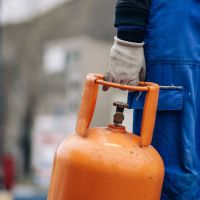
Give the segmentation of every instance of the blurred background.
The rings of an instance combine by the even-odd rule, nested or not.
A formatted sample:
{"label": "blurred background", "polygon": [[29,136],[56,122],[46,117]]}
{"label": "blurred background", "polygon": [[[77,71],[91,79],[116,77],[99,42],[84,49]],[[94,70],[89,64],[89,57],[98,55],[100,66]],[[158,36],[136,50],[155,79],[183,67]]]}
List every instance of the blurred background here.
{"label": "blurred background", "polygon": [[[75,130],[76,118],[79,105],[81,98],[83,83],[87,73],[105,73],[107,62],[115,31],[113,24],[114,18],[115,0],[0,0],[0,143],[0,200],[44,200],[47,196],[53,157],[55,150],[58,145],[64,138]],[[91,126],[105,126],[112,121],[112,117],[114,113],[112,102],[118,100],[126,101],[126,92],[111,90],[105,93],[100,90],[94,117]],[[128,129],[131,130],[131,126],[132,116],[131,111],[127,111],[125,123]]]}

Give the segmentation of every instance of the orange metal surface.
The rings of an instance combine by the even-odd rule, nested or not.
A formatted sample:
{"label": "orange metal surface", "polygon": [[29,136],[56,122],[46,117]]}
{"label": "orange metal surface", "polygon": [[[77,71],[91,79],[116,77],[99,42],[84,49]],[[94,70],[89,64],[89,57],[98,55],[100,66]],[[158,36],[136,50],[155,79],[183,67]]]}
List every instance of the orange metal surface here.
{"label": "orange metal surface", "polygon": [[[89,74],[87,78],[85,85],[77,123],[76,133],[65,139],[58,148],[55,155],[48,198],[50,200],[146,200],[159,200],[164,176],[164,167],[162,159],[155,149],[150,145],[154,126],[158,96],[159,86],[152,83],[141,83],[140,87],[127,86],[103,81],[103,76],[99,75]],[[90,122],[92,118],[97,97],[99,84],[122,89],[134,90],[147,92],[140,136],[127,132],[124,126],[119,127],[112,125],[102,128],[89,128]]]}

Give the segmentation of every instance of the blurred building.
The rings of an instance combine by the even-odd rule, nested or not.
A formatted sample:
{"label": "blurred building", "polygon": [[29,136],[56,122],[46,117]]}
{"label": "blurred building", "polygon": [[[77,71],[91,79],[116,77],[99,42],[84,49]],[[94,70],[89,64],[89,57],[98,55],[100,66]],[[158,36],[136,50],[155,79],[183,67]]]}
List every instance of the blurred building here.
{"label": "blurred building", "polygon": [[[81,99],[82,87],[83,82],[87,73],[91,72],[100,73],[104,73],[106,68],[109,51],[115,32],[113,25],[115,1],[100,0],[70,0],[36,17],[32,18],[25,22],[16,24],[5,24],[2,28],[2,54],[1,70],[3,73],[1,79],[1,91],[3,91],[4,97],[1,102],[0,113],[0,128],[4,134],[2,136],[4,147],[0,149],[0,153],[5,152],[10,152],[15,157],[16,167],[18,178],[21,174],[30,172],[31,156],[33,152],[33,164],[40,165],[36,160],[38,155],[42,149],[40,149],[42,144],[38,144],[37,137],[33,134],[37,134],[40,139],[42,132],[46,130],[44,124],[55,123],[60,120],[66,120],[66,126],[61,131],[64,135],[74,130],[78,107]],[[111,109],[112,105],[111,101],[114,99],[112,92],[106,93],[100,93],[95,116],[92,125],[99,126],[105,125],[109,122],[112,115]]]}

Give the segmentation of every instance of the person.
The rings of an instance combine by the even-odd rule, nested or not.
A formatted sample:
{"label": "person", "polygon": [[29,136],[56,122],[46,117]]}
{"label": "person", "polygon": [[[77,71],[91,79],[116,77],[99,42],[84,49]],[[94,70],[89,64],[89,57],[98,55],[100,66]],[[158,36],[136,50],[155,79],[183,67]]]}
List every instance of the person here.
{"label": "person", "polygon": [[[115,26],[117,29],[117,35],[114,39],[114,43],[111,49],[107,71],[106,80],[112,82],[124,84],[135,85],[144,80],[158,83],[161,87],[160,90],[157,115],[152,144],[159,152],[164,160],[165,168],[165,176],[161,198],[163,200],[200,200],[200,11],[200,2],[196,0],[151,0],[118,0],[116,7]],[[139,134],[145,94],[140,95],[135,92],[133,92],[128,95],[129,106],[134,109],[134,122],[133,129],[134,133]],[[105,91],[109,88],[103,87]]]}

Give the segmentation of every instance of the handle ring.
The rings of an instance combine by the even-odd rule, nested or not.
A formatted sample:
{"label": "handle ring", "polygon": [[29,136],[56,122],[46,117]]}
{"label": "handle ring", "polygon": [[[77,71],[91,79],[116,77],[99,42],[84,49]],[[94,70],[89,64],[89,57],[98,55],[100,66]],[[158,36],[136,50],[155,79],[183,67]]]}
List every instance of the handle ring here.
{"label": "handle ring", "polygon": [[143,113],[142,122],[140,133],[141,143],[141,147],[147,146],[151,144],[155,121],[157,107],[159,91],[159,87],[160,86],[155,83],[149,82],[141,82],[140,81],[139,86],[132,86],[115,83],[104,81],[104,76],[100,74],[88,74],[86,80],[83,93],[82,100],[80,107],[78,118],[77,122],[76,131],[80,136],[86,136],[86,131],[89,127],[94,111],[96,103],[96,101],[98,93],[98,88],[99,84],[110,87],[131,91],[138,91],[142,92],[143,91],[147,92],[144,107]]}

